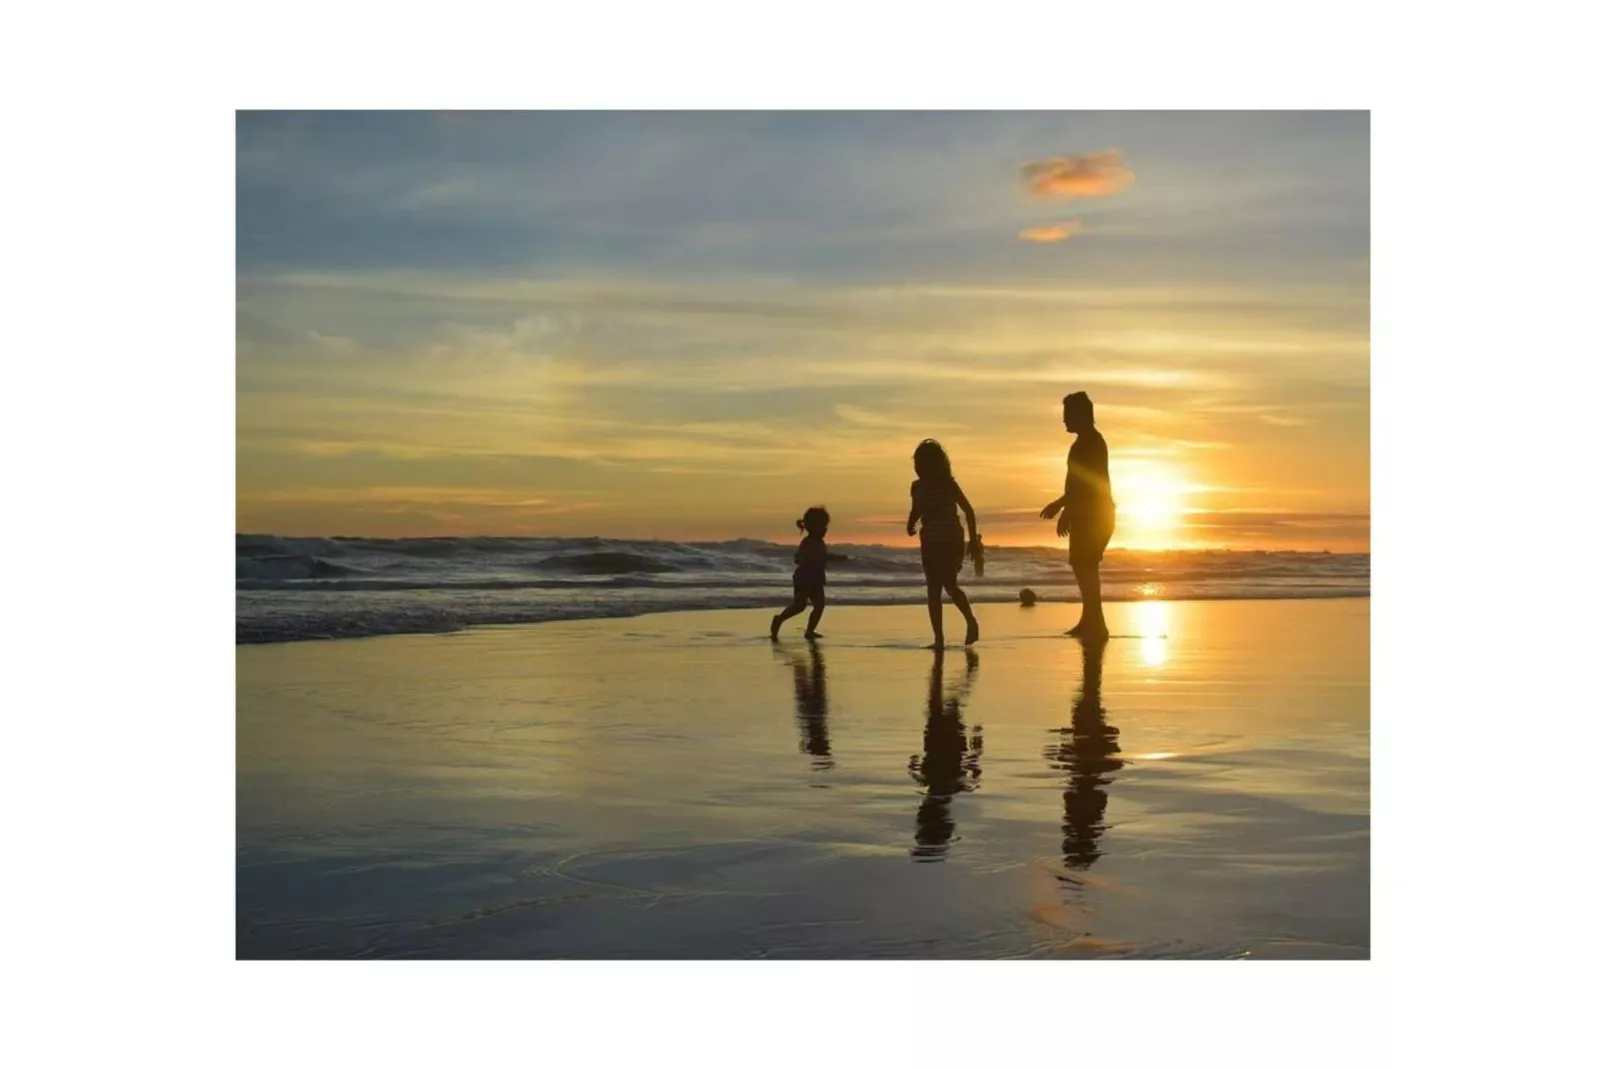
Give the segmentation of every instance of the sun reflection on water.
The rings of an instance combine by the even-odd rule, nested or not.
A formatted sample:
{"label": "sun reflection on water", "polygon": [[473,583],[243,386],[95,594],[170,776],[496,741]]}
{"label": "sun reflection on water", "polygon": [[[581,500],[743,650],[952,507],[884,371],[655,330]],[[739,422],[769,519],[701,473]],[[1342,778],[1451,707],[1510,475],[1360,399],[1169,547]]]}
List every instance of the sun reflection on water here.
{"label": "sun reflection on water", "polygon": [[1144,665],[1153,668],[1163,666],[1168,657],[1168,642],[1171,608],[1168,602],[1145,601],[1137,603],[1135,619],[1140,640],[1139,654]]}

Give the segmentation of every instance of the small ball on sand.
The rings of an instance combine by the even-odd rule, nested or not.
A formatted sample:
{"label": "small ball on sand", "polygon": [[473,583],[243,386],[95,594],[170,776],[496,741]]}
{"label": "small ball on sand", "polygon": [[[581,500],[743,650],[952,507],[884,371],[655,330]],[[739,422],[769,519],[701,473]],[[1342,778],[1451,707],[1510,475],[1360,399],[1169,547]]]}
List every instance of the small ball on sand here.
{"label": "small ball on sand", "polygon": [[1025,588],[1020,591],[1020,602],[1023,607],[1030,607],[1034,605],[1037,597],[1034,591],[1029,588]]}

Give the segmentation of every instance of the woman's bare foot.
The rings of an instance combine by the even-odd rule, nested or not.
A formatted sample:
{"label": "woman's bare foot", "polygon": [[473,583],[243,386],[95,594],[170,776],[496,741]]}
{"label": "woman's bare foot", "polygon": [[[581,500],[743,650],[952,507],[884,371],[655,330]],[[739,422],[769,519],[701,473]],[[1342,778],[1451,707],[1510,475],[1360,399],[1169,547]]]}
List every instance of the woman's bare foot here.
{"label": "woman's bare foot", "polygon": [[782,619],[780,615],[776,615],[772,619],[770,630],[770,638],[773,640],[778,639],[778,635],[779,629],[782,623]]}
{"label": "woman's bare foot", "polygon": [[1086,625],[1086,621],[1079,621],[1072,629],[1068,630],[1065,634],[1072,637],[1079,637],[1082,633]]}
{"label": "woman's bare foot", "polygon": [[810,640],[815,640],[824,638],[823,634],[815,631],[806,631],[804,634],[804,638]]}
{"label": "woman's bare foot", "polygon": [[1076,634],[1079,639],[1098,642],[1108,640],[1111,636],[1106,624],[1098,622],[1087,625],[1079,625]]}
{"label": "woman's bare foot", "polygon": [[971,621],[968,626],[965,642],[967,646],[975,643],[979,638],[979,626],[977,622]]}

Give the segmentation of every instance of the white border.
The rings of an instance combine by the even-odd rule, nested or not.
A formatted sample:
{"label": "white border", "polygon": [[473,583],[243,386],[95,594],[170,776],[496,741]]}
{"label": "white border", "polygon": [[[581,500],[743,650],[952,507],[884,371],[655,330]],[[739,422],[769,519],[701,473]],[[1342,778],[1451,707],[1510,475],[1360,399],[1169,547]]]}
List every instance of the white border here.
{"label": "white border", "polygon": [[[171,1065],[473,1064],[488,1057],[605,1065],[668,1061],[777,1066],[904,1059],[1222,1061],[1240,1065],[1482,1065],[1479,1055],[1550,1066],[1578,1047],[1579,1000],[1552,964],[1599,944],[1582,904],[1595,836],[1570,827],[1592,814],[1598,689],[1574,682],[1597,661],[1599,442],[1582,439],[1598,397],[1562,355],[1599,357],[1595,119],[1582,111],[1592,41],[1558,4],[1536,3],[1493,20],[1443,5],[1147,4],[1114,12],[1045,3],[946,9],[928,4],[616,4],[569,10],[510,4],[327,4],[154,4],[30,10],[15,23],[8,254],[14,270],[9,445],[11,619],[19,630],[9,721],[13,975],[24,981],[12,1046],[94,1065],[148,1053]],[[1369,964],[629,965],[573,964],[243,965],[232,961],[232,598],[226,560],[232,526],[232,108],[233,107],[1333,107],[1374,109],[1375,961]]]}

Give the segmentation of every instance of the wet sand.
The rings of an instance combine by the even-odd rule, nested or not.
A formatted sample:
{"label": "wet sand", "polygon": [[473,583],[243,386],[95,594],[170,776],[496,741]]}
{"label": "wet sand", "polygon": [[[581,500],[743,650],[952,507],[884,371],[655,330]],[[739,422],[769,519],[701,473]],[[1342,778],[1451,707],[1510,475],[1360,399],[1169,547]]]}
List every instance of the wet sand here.
{"label": "wet sand", "polygon": [[1114,638],[1100,652],[1058,635],[1076,619],[1077,605],[978,606],[984,636],[976,648],[929,652],[924,607],[830,607],[817,645],[802,640],[800,617],[774,646],[764,637],[771,610],[704,611],[612,620],[488,628],[453,634],[238,647],[237,954],[243,958],[429,957],[434,958],[1364,958],[1369,956],[1369,599],[1130,603],[1107,607]]}

